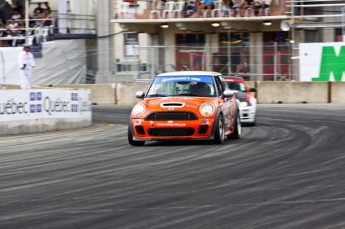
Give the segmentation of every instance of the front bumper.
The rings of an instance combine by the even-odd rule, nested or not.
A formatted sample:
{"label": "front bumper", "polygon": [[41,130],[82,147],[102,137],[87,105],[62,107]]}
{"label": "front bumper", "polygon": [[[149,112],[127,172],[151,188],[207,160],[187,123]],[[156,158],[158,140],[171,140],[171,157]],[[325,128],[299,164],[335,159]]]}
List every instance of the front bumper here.
{"label": "front bumper", "polygon": [[241,107],[239,108],[240,110],[241,123],[253,123],[255,122],[256,112],[255,108],[252,106],[248,106],[244,107]]}
{"label": "front bumper", "polygon": [[144,141],[155,140],[165,140],[182,139],[205,140],[210,140],[214,139],[214,118],[207,118],[203,119],[183,121],[151,121],[143,119],[132,119],[131,122],[133,133],[133,140],[140,140]]}

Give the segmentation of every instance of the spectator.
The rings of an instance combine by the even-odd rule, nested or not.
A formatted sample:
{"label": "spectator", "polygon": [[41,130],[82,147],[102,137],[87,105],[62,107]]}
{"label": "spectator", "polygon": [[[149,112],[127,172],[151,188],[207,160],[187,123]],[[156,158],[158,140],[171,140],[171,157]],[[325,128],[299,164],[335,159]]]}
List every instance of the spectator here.
{"label": "spectator", "polygon": [[197,11],[197,7],[194,1],[189,1],[187,5],[185,7],[186,17],[190,17],[191,16]]}
{"label": "spectator", "polygon": [[38,3],[36,8],[35,8],[33,12],[35,15],[35,13],[42,14],[43,14],[44,10],[41,6],[41,3]]}
{"label": "spectator", "polygon": [[248,14],[245,15],[250,16],[252,11],[252,8],[254,4],[254,0],[245,0],[243,5],[242,8],[246,13],[248,10]]}
{"label": "spectator", "polygon": [[269,16],[267,12],[267,15],[266,14],[266,9],[270,7],[270,4],[271,0],[262,0],[261,8],[263,12],[262,14],[265,15],[263,16]]}
{"label": "spectator", "polygon": [[3,11],[0,9],[0,25],[3,24],[5,24],[4,15]]}
{"label": "spectator", "polygon": [[44,17],[43,17],[45,20],[43,26],[50,26],[52,24],[52,20],[50,15],[49,10],[45,9],[44,12]]}
{"label": "spectator", "polygon": [[23,11],[24,9],[22,5],[17,1],[15,3],[15,8],[12,10],[17,10],[19,13],[20,14],[23,16],[24,16]]}
{"label": "spectator", "polygon": [[231,75],[236,76],[240,76],[241,70],[241,65],[239,64],[237,65],[236,66],[235,72],[232,72]]}
{"label": "spectator", "polygon": [[247,63],[245,62],[244,62],[242,67],[240,71],[240,76],[246,80],[247,81],[249,80],[250,76],[250,69]]}
{"label": "spectator", "polygon": [[18,61],[18,65],[21,71],[20,72],[20,76],[21,88],[24,89],[30,89],[31,87],[31,76],[32,68],[35,67],[35,63],[33,54],[30,51],[30,46],[26,45],[25,45],[22,52],[19,54]]}
{"label": "spectator", "polygon": [[236,11],[236,16],[239,17],[241,16],[242,0],[232,0],[233,2],[233,10]]}
{"label": "spectator", "polygon": [[[42,19],[42,14],[39,13],[39,11],[35,11],[33,16],[32,19]],[[39,20],[35,21],[32,22],[38,23],[41,21]]]}
{"label": "spectator", "polygon": [[262,6],[261,2],[259,1],[261,0],[255,0],[254,4],[253,2],[254,14],[255,16],[259,16],[259,12]]}
{"label": "spectator", "polygon": [[47,10],[49,15],[51,14],[51,9],[49,5],[49,2],[46,2],[44,3],[46,8],[43,10]]}
{"label": "spectator", "polygon": [[12,32],[10,29],[6,29],[5,33],[3,37],[7,38],[8,39],[4,40],[3,41],[2,47],[7,47],[11,45],[13,41],[13,40],[9,38],[13,37]]}
{"label": "spectator", "polygon": [[232,0],[222,0],[222,14],[223,18],[225,16],[225,12],[227,12],[228,14],[229,17],[231,13],[228,13],[231,11],[233,7],[233,3]]}
{"label": "spectator", "polygon": [[23,18],[22,17],[22,16],[17,9],[14,9],[13,12],[13,14],[11,18],[12,19],[16,21]]}
{"label": "spectator", "polygon": [[207,10],[206,17],[209,17],[207,16],[212,14],[211,13],[212,9],[214,9],[214,4],[213,0],[204,0],[203,3],[200,8],[202,9],[200,10]]}
{"label": "spectator", "polygon": [[19,38],[21,38],[16,40],[16,45],[14,46],[23,46],[25,42],[23,31],[20,29],[19,28],[16,32],[16,37]]}
{"label": "spectator", "polygon": [[18,27],[18,25],[13,19],[9,19],[11,20],[8,20],[8,24],[6,24],[8,28],[12,30]]}
{"label": "spectator", "polygon": [[4,16],[3,20],[6,22],[7,20],[11,19],[13,12],[11,5],[7,2],[5,2],[5,4],[0,10],[3,12]]}

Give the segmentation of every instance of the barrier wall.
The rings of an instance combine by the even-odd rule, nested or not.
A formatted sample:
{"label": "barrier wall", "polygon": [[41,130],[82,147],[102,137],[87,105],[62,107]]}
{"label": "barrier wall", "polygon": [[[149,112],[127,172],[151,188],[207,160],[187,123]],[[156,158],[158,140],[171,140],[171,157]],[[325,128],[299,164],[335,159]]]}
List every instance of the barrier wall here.
{"label": "barrier wall", "polygon": [[331,83],[331,87],[330,88],[331,92],[330,94],[331,96],[330,101],[331,99],[331,103],[345,103],[345,82],[339,82],[335,83]]}
{"label": "barrier wall", "polygon": [[258,99],[258,103],[264,104],[277,103],[328,103],[329,99],[329,94],[328,90],[329,84],[328,82],[299,82],[293,81],[283,82],[275,82],[263,81],[257,83],[257,89],[258,93],[257,97]]}
{"label": "barrier wall", "polygon": [[31,90],[0,90],[0,135],[4,135],[50,131],[79,128],[86,127],[91,125],[91,91],[66,90],[58,89],[54,90],[48,89],[33,89]]}
{"label": "barrier wall", "polygon": [[116,85],[116,90],[117,104],[120,105],[132,105],[136,104],[139,100],[135,97],[135,93],[138,91],[143,91],[146,93],[148,90],[151,83],[120,83]]}
{"label": "barrier wall", "polygon": [[[273,82],[269,81],[251,81],[247,83],[249,87],[256,87],[258,92],[253,94],[258,98],[258,103],[264,104],[277,103],[326,103],[330,102],[335,103],[345,103],[345,82],[308,82],[286,81]],[[151,83],[117,83],[119,84],[97,85],[56,85],[53,87],[79,88],[91,89],[93,95],[92,102],[99,104],[133,105],[139,100],[135,97],[135,93],[140,90],[146,93]]]}

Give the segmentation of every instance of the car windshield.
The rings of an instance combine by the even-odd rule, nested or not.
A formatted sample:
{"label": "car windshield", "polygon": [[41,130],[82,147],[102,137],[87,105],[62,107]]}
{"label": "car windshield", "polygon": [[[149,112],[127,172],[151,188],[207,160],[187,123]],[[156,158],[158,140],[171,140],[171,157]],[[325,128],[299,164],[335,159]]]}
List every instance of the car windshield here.
{"label": "car windshield", "polygon": [[162,76],[156,78],[152,84],[150,88],[146,97],[156,97],[177,96],[187,96],[210,97],[215,97],[216,95],[213,78],[210,76]]}
{"label": "car windshield", "polygon": [[246,92],[246,90],[245,85],[241,82],[227,82],[229,89],[234,90],[245,92]]}

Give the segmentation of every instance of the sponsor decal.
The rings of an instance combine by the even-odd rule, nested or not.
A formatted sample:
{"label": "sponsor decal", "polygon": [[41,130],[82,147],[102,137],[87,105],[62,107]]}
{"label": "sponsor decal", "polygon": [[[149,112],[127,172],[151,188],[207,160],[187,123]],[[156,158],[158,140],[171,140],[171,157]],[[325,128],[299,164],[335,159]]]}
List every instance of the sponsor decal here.
{"label": "sponsor decal", "polygon": [[37,101],[41,101],[42,99],[42,92],[37,92],[36,95],[36,99]]}
{"label": "sponsor decal", "polygon": [[169,77],[159,77],[155,79],[154,84],[164,83],[169,82],[179,81],[192,82],[202,82],[213,83],[213,80],[211,76],[173,76]]}
{"label": "sponsor decal", "polygon": [[29,107],[27,102],[19,102],[15,101],[13,98],[6,101],[8,102],[5,103],[0,103],[0,115],[5,115],[5,114],[9,115],[14,114],[25,114],[29,112]]}
{"label": "sponsor decal", "polygon": [[78,93],[71,93],[71,101],[78,101]]}
{"label": "sponsor decal", "polygon": [[36,98],[35,93],[36,92],[31,92],[30,95],[30,101],[35,101]]}
{"label": "sponsor decal", "polygon": [[76,104],[71,104],[71,112],[78,112],[78,105]]}
{"label": "sponsor decal", "polygon": [[41,104],[37,104],[36,107],[36,111],[37,113],[41,113],[42,109],[42,105]]}
{"label": "sponsor decal", "polygon": [[156,126],[159,127],[168,127],[166,126],[171,127],[185,127],[186,125],[186,123],[156,123]]}
{"label": "sponsor decal", "polygon": [[340,50],[339,55],[337,55],[333,46],[324,46],[322,48],[321,65],[320,63],[319,77],[313,78],[312,77],[312,81],[330,81],[330,76],[333,72],[334,80],[334,81],[338,82],[342,81],[343,74],[345,71],[345,46],[341,46]]}
{"label": "sponsor decal", "polygon": [[69,101],[62,101],[60,97],[59,97],[55,100],[53,100],[49,97],[45,97],[43,103],[43,107],[44,111],[45,111],[50,115],[51,115],[56,112],[69,112]]}
{"label": "sponsor decal", "polygon": [[91,100],[91,94],[83,92],[73,92],[73,93],[66,91],[37,90],[25,91],[24,90],[19,92],[4,91],[0,91],[0,121],[7,121],[22,120],[44,118],[66,118],[89,117],[92,109],[89,99]]}
{"label": "sponsor decal", "polygon": [[36,106],[34,105],[30,105],[30,113],[35,113],[36,109]]}

